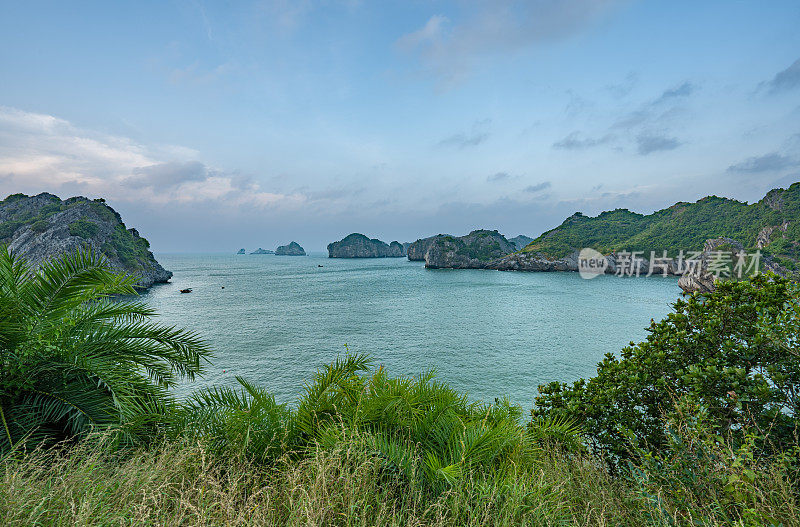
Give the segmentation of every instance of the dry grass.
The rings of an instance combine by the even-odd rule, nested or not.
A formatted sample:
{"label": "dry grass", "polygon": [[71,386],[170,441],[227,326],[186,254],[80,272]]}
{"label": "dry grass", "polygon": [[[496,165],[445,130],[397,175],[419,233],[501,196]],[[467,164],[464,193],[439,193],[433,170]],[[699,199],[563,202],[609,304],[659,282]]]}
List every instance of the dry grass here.
{"label": "dry grass", "polygon": [[[118,525],[200,526],[289,525],[318,526],[414,525],[439,526],[536,525],[630,526],[682,524],[685,511],[653,509],[652,502],[622,479],[614,478],[600,465],[588,458],[566,458],[554,452],[539,463],[506,478],[465,479],[438,496],[425,493],[414,481],[403,480],[386,473],[380,460],[351,445],[330,451],[318,450],[305,457],[286,457],[272,467],[213,460],[200,445],[165,444],[161,448],[139,451],[121,457],[107,452],[99,443],[88,442],[68,450],[31,453],[0,465],[0,523],[7,525],[111,526]],[[778,474],[762,491],[769,494],[743,525],[770,525],[756,520],[770,518],[784,526],[799,525],[796,502]],[[707,512],[692,518],[699,525],[730,525]]]}

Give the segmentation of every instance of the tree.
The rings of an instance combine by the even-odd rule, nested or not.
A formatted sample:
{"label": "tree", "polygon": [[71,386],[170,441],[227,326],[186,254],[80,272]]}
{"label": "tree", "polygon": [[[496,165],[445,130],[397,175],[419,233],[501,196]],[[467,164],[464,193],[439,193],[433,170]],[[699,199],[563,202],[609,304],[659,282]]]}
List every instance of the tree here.
{"label": "tree", "polygon": [[794,282],[772,275],[759,275],[747,281],[721,283],[715,292],[705,296],[696,294],[674,304],[674,311],[661,321],[651,323],[646,341],[623,348],[620,359],[609,353],[598,366],[597,376],[568,385],[556,382],[541,386],[532,415],[537,416],[557,415],[572,418],[583,424],[591,444],[613,461],[629,456],[630,440],[655,451],[667,444],[665,417],[670,415],[678,401],[691,401],[704,409],[717,432],[742,437],[747,433],[760,435],[762,452],[777,451],[795,442],[800,408],[800,355],[797,348],[800,335],[800,290]]}
{"label": "tree", "polygon": [[53,260],[34,270],[5,247],[0,247],[0,455],[29,442],[62,440],[84,435],[90,431],[114,429],[122,440],[146,439],[158,430],[173,403],[167,389],[182,378],[192,379],[202,371],[203,362],[211,355],[209,349],[196,334],[152,322],[153,310],[134,298],[136,277],[114,273],[103,258],[90,251],[79,251]]}

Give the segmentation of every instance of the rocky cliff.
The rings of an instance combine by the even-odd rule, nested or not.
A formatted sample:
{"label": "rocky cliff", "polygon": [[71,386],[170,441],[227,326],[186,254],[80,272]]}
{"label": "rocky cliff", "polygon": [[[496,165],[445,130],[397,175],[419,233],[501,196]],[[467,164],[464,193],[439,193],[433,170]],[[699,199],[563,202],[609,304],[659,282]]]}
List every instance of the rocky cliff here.
{"label": "rocky cliff", "polygon": [[280,246],[276,248],[275,253],[276,255],[299,256],[305,256],[306,253],[302,247],[296,242],[292,241],[287,245]]}
{"label": "rocky cliff", "polygon": [[447,236],[443,234],[438,235],[425,238],[419,239],[412,243],[407,248],[407,256],[410,261],[425,261],[425,254],[432,244],[437,238]]}
{"label": "rocky cliff", "polygon": [[481,230],[476,230],[465,236],[458,237],[450,236],[436,236],[427,247],[424,257],[426,268],[438,268],[475,269],[490,268],[492,262],[516,250],[516,247],[497,231]]}
{"label": "rocky cliff", "polygon": [[327,247],[330,258],[373,258],[396,257],[403,257],[406,253],[403,245],[395,240],[389,244],[377,239],[371,239],[364,235],[359,233],[353,233],[339,241],[330,243]]}
{"label": "rocky cliff", "polygon": [[44,193],[34,196],[15,194],[0,202],[0,242],[6,245],[33,266],[37,266],[49,259],[78,249],[89,248],[105,256],[114,269],[137,277],[139,287],[146,288],[156,283],[167,282],[173,275],[159,264],[149,250],[149,243],[133,228],[127,229],[119,214],[101,200],[90,200],[84,197],[74,197],[63,201],[55,195]]}

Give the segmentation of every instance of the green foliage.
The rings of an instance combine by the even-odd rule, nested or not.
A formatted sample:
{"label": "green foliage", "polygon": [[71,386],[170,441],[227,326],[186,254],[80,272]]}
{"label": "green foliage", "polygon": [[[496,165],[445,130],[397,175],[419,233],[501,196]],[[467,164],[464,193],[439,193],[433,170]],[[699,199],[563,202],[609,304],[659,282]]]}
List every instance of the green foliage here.
{"label": "green foliage", "polygon": [[[791,482],[796,481],[797,471],[782,459],[768,465],[758,460],[758,437],[751,432],[735,439],[729,430],[724,435],[720,435],[718,426],[710,420],[706,409],[683,399],[678,405],[676,413],[666,424],[666,442],[663,449],[651,451],[634,444],[635,461],[627,464],[624,473],[649,510],[652,522],[691,524],[694,518],[714,518],[723,525],[780,525],[781,521],[773,511],[764,511],[762,504],[771,498],[764,495],[764,489],[772,482],[779,482],[778,487],[791,493]],[[788,494],[782,497],[788,505],[793,501]],[[666,505],[665,496],[672,503]]]}
{"label": "green foliage", "polygon": [[179,433],[203,442],[212,454],[233,459],[264,461],[274,461],[295,445],[296,431],[294,415],[286,405],[276,403],[274,396],[237,376],[241,389],[237,390],[227,387],[213,387],[195,393],[183,407],[178,424]]}
{"label": "green foliage", "polygon": [[[25,225],[30,225],[34,232],[39,233],[44,232],[49,226],[49,219],[58,212],[62,210],[62,204],[57,198],[53,197],[50,203],[46,204],[38,209],[38,211],[30,210],[25,210],[18,212],[0,224],[0,240],[7,240],[21,227]],[[11,204],[28,198],[28,196],[21,194],[14,194],[5,199],[2,204]]]}
{"label": "green foliage", "polygon": [[192,333],[152,323],[153,310],[132,298],[112,298],[118,295],[134,295],[135,278],[113,273],[102,258],[90,252],[77,252],[51,261],[32,271],[3,246],[0,250],[0,438],[0,454],[22,445],[82,436],[93,430],[113,429],[126,441],[152,438],[173,404],[167,390],[180,378],[192,378],[201,371],[201,363],[210,354],[205,344]]}
{"label": "green foliage", "polygon": [[496,231],[490,231],[483,230],[479,231],[473,231],[466,236],[457,238],[449,235],[443,235],[436,238],[433,242],[444,250],[454,250],[457,255],[464,256],[468,258],[484,261],[492,260],[506,255],[509,251],[504,250],[499,241],[495,237],[502,236]]}
{"label": "green foliage", "polygon": [[369,363],[364,356],[348,356],[318,372],[298,406],[297,419],[299,429],[305,438],[324,447],[332,447],[349,437],[361,437],[367,449],[380,457],[389,471],[411,478],[414,467],[421,467],[420,478],[433,490],[442,489],[474,471],[508,471],[517,463],[530,463],[536,451],[534,444],[519,420],[523,411],[506,401],[498,401],[494,406],[471,402],[448,386],[434,381],[431,373],[415,378],[389,378],[382,367],[371,375],[361,375]]}
{"label": "green foliage", "polygon": [[50,224],[47,220],[39,220],[31,225],[31,230],[32,228],[33,232],[40,233],[44,232],[48,229]]}
{"label": "green foliage", "polygon": [[[625,209],[604,212],[596,217],[590,217],[577,213],[566,220],[558,227],[542,234],[524,249],[525,252],[538,252],[553,258],[560,258],[585,247],[591,247],[605,254],[615,251],[643,251],[646,258],[653,250],[659,257],[665,249],[670,256],[676,256],[679,251],[700,251],[708,238],[727,237],[740,241],[747,250],[754,250],[757,236],[764,227],[779,226],[788,221],[787,232],[775,232],[767,250],[782,263],[790,261],[793,269],[800,260],[800,226],[796,220],[800,215],[800,183],[795,183],[789,189],[772,191],[767,198],[751,205],[731,199],[710,196],[693,203],[679,203],[648,215],[637,214]],[[780,208],[774,206],[776,201],[780,201]]]}
{"label": "green foliage", "polygon": [[8,196],[2,201],[5,203],[11,203],[19,201],[28,197],[26,194],[20,193],[16,193]]}
{"label": "green foliage", "polygon": [[630,438],[649,450],[658,451],[668,443],[668,436],[662,421],[678,400],[686,399],[707,408],[709,419],[721,431],[728,431],[740,439],[750,430],[760,431],[759,448],[762,453],[779,452],[795,442],[800,408],[800,355],[797,344],[800,337],[800,295],[797,284],[778,277],[760,275],[748,281],[721,283],[715,292],[705,297],[697,295],[675,303],[673,312],[665,320],[651,323],[646,341],[623,348],[620,359],[610,354],[598,365],[597,376],[570,384],[554,383],[540,386],[533,416],[565,416],[583,424],[593,446],[613,461],[630,455]]}
{"label": "green foliage", "polygon": [[73,222],[69,225],[69,232],[71,236],[77,236],[86,239],[91,239],[95,237],[99,230],[99,225],[95,222],[83,219],[80,219]]}
{"label": "green foliage", "polygon": [[11,220],[0,223],[0,240],[4,240],[10,238],[16,231],[20,227],[25,223],[21,221],[16,221]]}
{"label": "green foliage", "polygon": [[[446,385],[434,382],[432,373],[415,378],[389,378],[382,368],[368,375],[370,361],[366,356],[349,354],[318,371],[294,411],[276,403],[271,395],[239,378],[240,392],[229,388],[213,388],[196,393],[185,406],[182,424],[178,427],[182,434],[204,443],[212,452],[242,459],[275,462],[283,453],[293,451],[310,453],[318,449],[333,451],[345,443],[379,460],[385,473],[408,480],[417,479],[430,491],[440,491],[469,475],[511,471],[519,463],[531,463],[537,451],[536,442],[556,433],[551,429],[537,428],[534,434],[519,423],[523,411],[506,401],[499,401],[492,406],[472,402]],[[560,438],[576,443],[578,433],[568,426],[559,429]]]}

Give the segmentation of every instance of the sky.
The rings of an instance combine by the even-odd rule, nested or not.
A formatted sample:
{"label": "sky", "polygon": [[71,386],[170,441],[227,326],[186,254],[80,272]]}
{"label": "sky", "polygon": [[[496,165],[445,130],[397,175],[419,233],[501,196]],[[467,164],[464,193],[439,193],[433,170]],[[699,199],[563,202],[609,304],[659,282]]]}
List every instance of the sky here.
{"label": "sky", "polygon": [[0,0],[0,192],[103,198],[148,239],[155,252],[223,252],[297,242],[314,252],[354,231],[385,240],[409,241],[439,233],[464,234],[476,228],[498,229],[502,234],[538,236],[578,210],[589,215],[620,207],[643,213],[713,194],[754,203],[771,189],[800,180],[800,3],[794,1],[636,1],[594,0],[464,1],[270,0],[227,2],[181,0],[122,2],[49,2]]}

